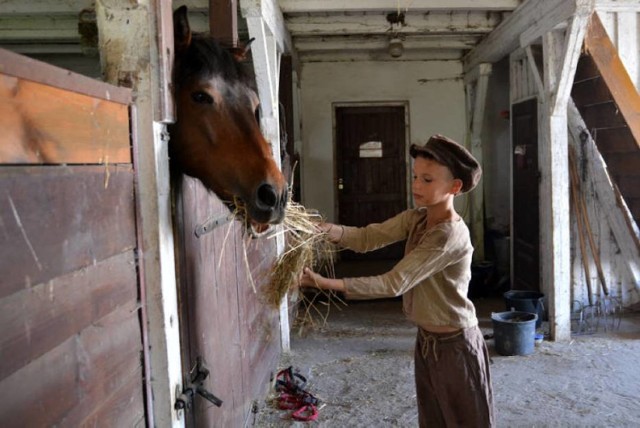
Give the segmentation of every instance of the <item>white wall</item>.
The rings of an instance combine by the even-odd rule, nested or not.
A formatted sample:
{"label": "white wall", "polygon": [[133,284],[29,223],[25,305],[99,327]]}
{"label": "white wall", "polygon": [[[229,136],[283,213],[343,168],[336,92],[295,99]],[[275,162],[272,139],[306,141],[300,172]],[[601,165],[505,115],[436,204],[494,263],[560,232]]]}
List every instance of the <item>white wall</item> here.
{"label": "white wall", "polygon": [[410,122],[409,142],[423,144],[428,137],[436,133],[444,134],[463,144],[465,133],[465,99],[461,61],[439,61],[417,62],[378,62],[304,63],[301,76],[301,113],[302,126],[301,159],[302,203],[308,208],[315,208],[330,221],[334,221],[334,153],[332,103],[361,102],[408,101]]}

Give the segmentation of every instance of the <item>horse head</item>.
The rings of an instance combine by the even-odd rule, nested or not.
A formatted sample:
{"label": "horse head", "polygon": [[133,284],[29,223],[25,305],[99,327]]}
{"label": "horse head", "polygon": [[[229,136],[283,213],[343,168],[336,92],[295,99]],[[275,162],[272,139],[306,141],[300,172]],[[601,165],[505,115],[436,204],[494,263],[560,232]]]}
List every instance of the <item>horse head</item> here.
{"label": "horse head", "polygon": [[287,184],[273,157],[270,145],[262,135],[259,123],[259,101],[253,86],[253,80],[242,63],[249,47],[224,49],[210,37],[192,32],[187,19],[187,8],[183,5],[174,12],[175,60],[174,64],[173,87],[176,106],[176,122],[169,127],[170,138],[169,151],[171,160],[180,171],[197,178],[210,190],[223,200],[234,203],[239,199],[245,207],[252,224],[257,231],[262,231],[270,224],[281,223],[288,197]]}

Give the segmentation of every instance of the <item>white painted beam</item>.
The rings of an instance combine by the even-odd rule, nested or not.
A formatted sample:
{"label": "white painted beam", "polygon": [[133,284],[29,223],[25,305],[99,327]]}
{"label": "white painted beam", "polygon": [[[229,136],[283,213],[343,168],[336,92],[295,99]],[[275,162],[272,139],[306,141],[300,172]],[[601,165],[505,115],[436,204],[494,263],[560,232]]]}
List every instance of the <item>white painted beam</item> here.
{"label": "white painted beam", "polygon": [[78,30],[78,20],[77,16],[66,15],[56,16],[47,16],[39,15],[37,16],[24,16],[0,17],[0,39],[4,42],[15,42],[32,40],[53,41],[57,42],[72,41],[77,42],[81,39]]}
{"label": "white painted beam", "polygon": [[470,10],[507,11],[517,8],[521,2],[520,0],[450,0],[446,1],[438,0],[406,0],[398,2],[398,0],[278,0],[280,7],[284,13],[352,12],[362,11],[391,12],[401,9],[401,11],[422,12],[443,10],[447,11]]}
{"label": "white painted beam", "polygon": [[[466,73],[480,63],[494,63],[515,50],[520,46],[520,35],[526,32],[525,45],[533,38],[542,34],[538,29],[552,29],[563,22],[572,15],[579,3],[585,6],[592,6],[594,0],[527,0],[499,25],[474,49],[468,54],[464,61],[464,69]],[[572,12],[567,16],[568,11]]]}
{"label": "white painted beam", "polygon": [[[343,50],[383,50],[388,48],[389,39],[389,35],[376,35],[368,36],[334,36],[302,37],[294,38],[294,42],[296,47],[299,52],[312,52],[330,50],[336,51]],[[466,35],[414,35],[416,36],[407,37],[403,42],[405,50],[420,49],[470,49],[474,47],[480,36]]]}
{"label": "white painted beam", "polygon": [[563,54],[561,62],[559,65],[560,69],[558,73],[559,78],[557,86],[550,100],[551,115],[562,115],[566,117],[566,109],[574,79],[576,69],[590,15],[593,11],[580,8],[572,19],[565,35]]}
{"label": "white painted beam", "polygon": [[[491,64],[480,64],[474,70],[472,75],[477,77],[474,84],[468,84],[475,89],[472,91],[467,91],[468,98],[473,91],[473,104],[472,115],[470,118],[470,151],[479,163],[483,166],[483,155],[481,135],[488,88],[488,80],[492,70]],[[477,186],[469,195],[470,200],[471,222],[471,229],[472,239],[474,246],[474,252],[473,257],[475,261],[485,261],[484,250],[484,179],[481,179]]]}
{"label": "white painted beam", "polygon": [[[405,51],[401,57],[397,58],[392,58],[384,48],[383,50],[367,51],[360,50],[322,51],[300,52],[299,58],[301,63],[314,62],[328,62],[379,61],[392,61],[396,62],[411,61],[436,61],[441,60],[445,61],[452,60],[461,60],[464,54],[464,50],[438,49],[426,49]],[[462,79],[461,75],[458,79]]]}
{"label": "white painted beam", "polygon": [[83,9],[94,7],[95,0],[68,0],[62,1],[40,0],[0,0],[0,15],[20,14],[27,15],[37,15],[44,14],[48,15],[69,14],[77,15]]}
{"label": "white painted beam", "polygon": [[240,7],[242,16],[249,20],[249,18],[262,18],[269,29],[275,38],[280,52],[294,54],[293,50],[293,46],[289,32],[285,26],[283,16],[281,11],[275,0],[240,0]]}
{"label": "white painted beam", "polygon": [[[399,28],[398,32],[402,34],[429,33],[442,35],[465,34],[485,34],[491,32],[501,22],[501,13],[494,13],[468,12],[470,13],[435,13],[411,15],[405,18],[406,25]],[[377,15],[365,15],[295,16],[287,18],[287,27],[293,36],[345,35],[350,34],[389,34],[390,25],[383,14]]]}

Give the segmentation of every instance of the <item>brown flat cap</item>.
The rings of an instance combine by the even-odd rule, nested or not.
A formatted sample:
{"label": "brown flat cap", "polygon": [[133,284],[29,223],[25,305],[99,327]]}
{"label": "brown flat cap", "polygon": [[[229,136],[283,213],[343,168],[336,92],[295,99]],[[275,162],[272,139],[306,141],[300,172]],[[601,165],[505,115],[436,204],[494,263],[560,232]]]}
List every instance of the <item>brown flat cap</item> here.
{"label": "brown flat cap", "polygon": [[449,168],[454,178],[460,179],[463,183],[461,191],[463,193],[470,191],[476,186],[482,175],[482,170],[479,164],[469,151],[459,144],[447,137],[438,134],[431,137],[423,147],[412,143],[410,150],[410,155],[414,158],[419,156],[431,158]]}

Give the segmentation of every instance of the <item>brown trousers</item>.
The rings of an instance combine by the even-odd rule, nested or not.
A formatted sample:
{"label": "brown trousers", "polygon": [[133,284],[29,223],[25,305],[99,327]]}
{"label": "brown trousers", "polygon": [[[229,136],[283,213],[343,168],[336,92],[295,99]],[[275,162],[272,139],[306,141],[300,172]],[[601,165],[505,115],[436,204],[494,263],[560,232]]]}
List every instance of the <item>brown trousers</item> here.
{"label": "brown trousers", "polygon": [[476,327],[464,329],[457,333],[431,333],[419,328],[417,337],[415,353],[415,376],[417,395],[419,423],[420,428],[431,427],[489,427],[494,425],[492,385],[491,387],[488,351],[480,329]]}

